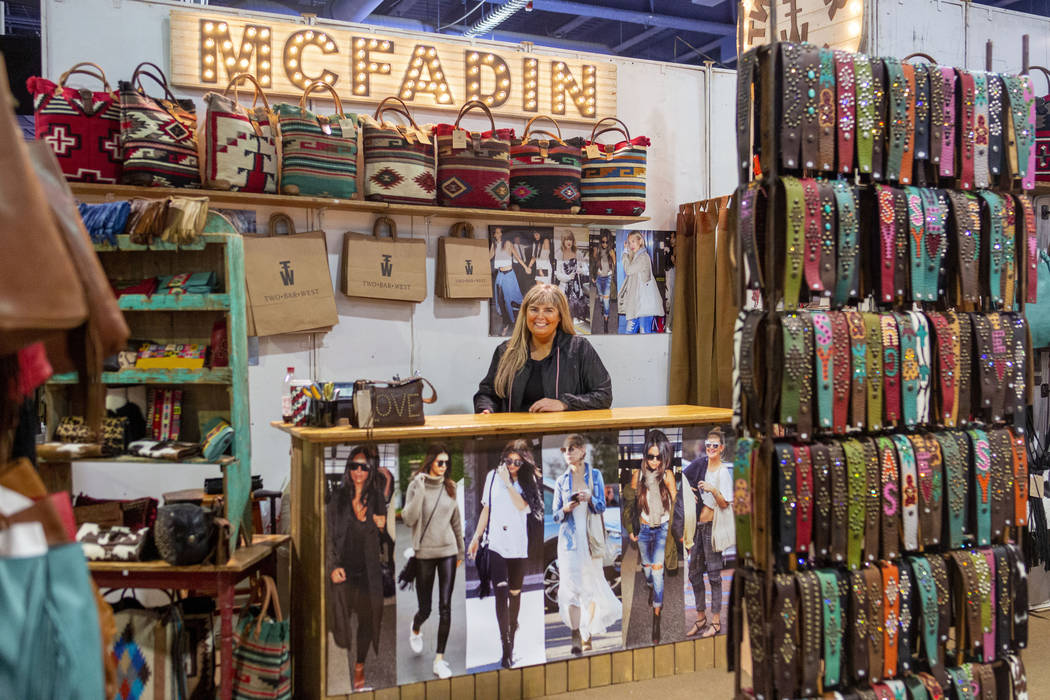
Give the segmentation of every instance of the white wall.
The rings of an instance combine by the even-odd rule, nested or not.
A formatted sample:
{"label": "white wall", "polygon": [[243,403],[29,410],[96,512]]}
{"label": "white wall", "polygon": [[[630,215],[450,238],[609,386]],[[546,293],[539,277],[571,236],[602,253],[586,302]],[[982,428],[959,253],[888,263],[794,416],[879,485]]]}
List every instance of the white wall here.
{"label": "white wall", "polygon": [[[499,340],[488,336],[488,316],[481,302],[450,302],[430,296],[419,305],[350,300],[336,292],[340,323],[328,335],[316,337],[317,353],[312,354],[310,336],[284,336],[259,339],[259,364],[250,368],[253,473],[262,474],[268,488],[279,488],[288,473],[289,438],[268,426],[278,415],[285,367],[294,365],[301,376],[347,381],[421,372],[436,385],[440,399],[430,412],[472,412],[471,398]],[[649,152],[646,215],[652,218],[642,228],[674,229],[677,205],[708,196],[708,158],[705,119],[705,69],[618,58],[618,114],[634,135],[645,134],[654,142]],[[188,5],[138,0],[43,0],[43,67],[46,76],[56,77],[76,62],[89,60],[101,65],[114,86],[144,60],[169,66],[168,15],[173,6],[185,10]],[[609,369],[614,381],[614,406],[662,405],[667,399],[669,335],[591,337]],[[170,470],[128,473],[128,469],[98,466],[78,469],[76,487],[93,491],[117,487],[125,494],[182,488],[199,483],[199,475],[180,472],[177,484]],[[328,211],[323,216],[335,284],[344,231],[371,231],[371,215]],[[715,97],[712,108],[717,133],[733,135],[735,72],[714,70]],[[437,237],[443,235],[452,221],[396,217],[399,233],[427,239],[429,279],[433,279]],[[722,167],[710,191],[726,195],[736,186],[732,137],[714,139],[713,156]],[[448,113],[418,110],[417,122],[451,121]],[[565,136],[590,135],[582,125],[562,125]],[[307,212],[289,211],[300,230],[307,230]],[[497,119],[498,125],[522,129],[523,121]],[[257,220],[263,225],[272,210],[260,207]],[[473,220],[477,231],[486,231],[487,220]],[[159,490],[155,480],[163,472],[164,484]],[[202,94],[178,89],[179,96]],[[482,122],[467,118],[469,129]],[[545,53],[575,55],[544,49]]]}

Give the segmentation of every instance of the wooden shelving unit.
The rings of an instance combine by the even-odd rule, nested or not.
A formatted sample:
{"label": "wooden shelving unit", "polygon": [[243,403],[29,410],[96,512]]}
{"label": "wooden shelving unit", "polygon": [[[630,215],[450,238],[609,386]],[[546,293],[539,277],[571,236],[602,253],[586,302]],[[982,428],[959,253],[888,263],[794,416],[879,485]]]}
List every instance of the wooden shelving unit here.
{"label": "wooden shelving unit", "polygon": [[648,221],[649,217],[593,216],[574,214],[550,214],[521,211],[390,204],[381,202],[314,197],[188,189],[156,188],[116,185],[71,183],[72,190],[78,197],[97,199],[123,199],[135,197],[195,196],[208,195],[212,204],[232,207],[259,206],[293,208],[322,208],[335,211],[362,212],[390,215],[411,216],[461,220],[487,218],[495,221],[542,225],[603,225],[615,227]]}

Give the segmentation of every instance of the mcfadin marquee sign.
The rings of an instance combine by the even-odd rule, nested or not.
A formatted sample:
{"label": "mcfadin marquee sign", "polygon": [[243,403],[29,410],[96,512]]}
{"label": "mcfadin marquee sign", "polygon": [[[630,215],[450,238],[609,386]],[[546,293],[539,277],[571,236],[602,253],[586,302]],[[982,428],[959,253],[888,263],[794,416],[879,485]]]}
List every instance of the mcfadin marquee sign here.
{"label": "mcfadin marquee sign", "polygon": [[817,45],[854,52],[858,51],[863,25],[864,0],[742,0],[738,17],[738,45],[743,53],[757,45],[770,43],[769,33],[770,3],[776,1],[778,38],[782,41],[807,42]]}
{"label": "mcfadin marquee sign", "polygon": [[[545,56],[513,48],[495,49],[488,43],[476,47],[464,42],[443,41],[426,36],[383,35],[368,31],[175,10],[171,11],[171,81],[178,85],[223,91],[232,75],[248,72],[256,78],[267,93],[298,97],[312,80],[323,80],[334,87],[344,102],[377,103],[389,96],[399,97],[409,105],[457,111],[468,100],[481,100],[496,114],[527,117],[546,112],[566,121],[589,121],[616,114],[616,65],[597,56],[583,60]],[[324,92],[311,95],[324,98]]]}

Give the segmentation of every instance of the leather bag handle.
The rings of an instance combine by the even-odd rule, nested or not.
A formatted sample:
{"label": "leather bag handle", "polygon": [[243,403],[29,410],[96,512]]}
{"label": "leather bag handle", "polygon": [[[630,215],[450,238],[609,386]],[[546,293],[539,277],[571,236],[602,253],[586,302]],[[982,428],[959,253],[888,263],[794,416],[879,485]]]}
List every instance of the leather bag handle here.
{"label": "leather bag handle", "polygon": [[431,395],[429,398],[421,397],[423,404],[430,404],[436,402],[437,398],[436,388],[425,377],[411,377],[404,380],[357,380],[354,382],[356,391],[356,385],[360,383],[378,385],[384,385],[389,387],[400,386],[416,381],[424,383],[431,391]]}
{"label": "leather bag handle", "polygon": [[341,100],[338,94],[330,84],[321,80],[315,80],[307,85],[299,102],[299,107],[305,110],[305,103],[308,96],[311,92],[318,90],[326,90],[330,92],[334,99],[336,108],[336,114],[343,114],[343,108]]}
{"label": "leather bag handle", "polygon": [[536,133],[544,134],[554,138],[563,145],[566,145],[563,139],[558,122],[552,117],[548,115],[537,115],[528,120],[525,126],[524,132],[521,138],[522,142],[526,142],[531,131],[531,128],[536,121],[542,119],[550,121],[554,126],[557,132],[556,136],[549,131],[541,130],[537,130]]}
{"label": "leather bag handle", "polygon": [[[597,136],[610,131],[618,131],[623,134],[628,142],[632,141],[627,126],[619,119],[612,117],[607,117],[596,122],[592,130],[591,138],[588,140],[592,143]],[[600,130],[599,127],[607,121],[612,121],[619,125],[619,128],[612,126],[606,127]]]}
{"label": "leather bag handle", "polygon": [[909,54],[902,59],[902,62],[907,62],[913,58],[920,58],[924,59],[930,63],[934,65],[938,65],[938,63],[933,57],[926,53],[922,52],[914,52]]}
{"label": "leather bag handle", "polygon": [[448,237],[453,238],[458,238],[474,239],[474,227],[470,222],[464,221],[453,223],[448,232]]}
{"label": "leather bag handle", "polygon": [[1045,67],[1037,65],[1029,66],[1029,71],[1036,70],[1041,72],[1047,80],[1048,90],[1050,90],[1050,71]]}
{"label": "leather bag handle", "polygon": [[[64,87],[67,80],[71,75],[78,74],[88,75],[99,79],[103,84],[106,92],[112,92],[112,89],[108,81],[102,68],[97,64],[90,62],[81,62],[76,64],[60,76],[58,87]],[[98,73],[80,68],[86,66],[94,68]]]}
{"label": "leather bag handle", "polygon": [[283,622],[283,617],[278,596],[276,593],[276,585],[272,578],[264,575],[262,577],[262,584],[265,590],[265,596],[254,629],[254,637],[257,641],[261,635],[261,629],[263,621],[268,615],[269,610],[272,606],[274,619],[278,622]]}
{"label": "leather bag handle", "polygon": [[[176,98],[171,91],[165,75],[162,69],[155,64],[150,62],[142,62],[134,70],[130,81],[138,90],[142,94],[146,94],[141,85],[141,76],[149,77],[163,89],[166,97],[173,102],[177,102]],[[149,70],[150,68],[155,69],[156,72]]]}
{"label": "leather bag handle", "polygon": [[394,241],[398,241],[397,226],[392,218],[384,216],[380,216],[374,221],[372,233],[374,237],[379,238],[380,228],[382,224],[386,224],[390,233],[391,237]]}
{"label": "leather bag handle", "polygon": [[269,219],[269,231],[268,236],[273,237],[273,236],[282,235],[277,232],[277,226],[283,223],[287,229],[287,235],[293,235],[297,232],[293,221],[289,215],[283,212],[274,212]]}
{"label": "leather bag handle", "polygon": [[458,129],[461,120],[466,113],[475,109],[481,109],[489,118],[491,126],[491,132],[495,133],[496,129],[493,116],[488,106],[478,100],[471,100],[464,104],[460,111],[455,123],[454,126]]}
{"label": "leather bag handle", "polygon": [[[376,122],[382,124],[380,115],[387,111],[392,111],[400,114],[405,117],[414,129],[419,130],[420,128],[411,115],[410,111],[406,104],[399,98],[391,96],[383,99],[377,107],[374,118]],[[392,101],[398,103],[401,108],[393,107],[386,107],[387,103]]]}
{"label": "leather bag handle", "polygon": [[231,88],[234,90],[234,99],[239,104],[239,97],[238,88],[241,83],[249,81],[252,85],[254,90],[253,109],[261,96],[265,108],[267,112],[271,112],[271,107],[261,86],[258,82],[255,77],[247,73],[241,73],[234,76],[230,81],[223,93],[224,96],[228,95]]}

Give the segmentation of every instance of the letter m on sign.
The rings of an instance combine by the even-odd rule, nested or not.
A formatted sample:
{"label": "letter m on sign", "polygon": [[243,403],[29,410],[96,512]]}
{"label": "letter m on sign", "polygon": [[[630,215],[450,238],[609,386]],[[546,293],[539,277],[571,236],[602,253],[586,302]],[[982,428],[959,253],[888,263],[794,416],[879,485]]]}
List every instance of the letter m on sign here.
{"label": "letter m on sign", "polygon": [[383,259],[381,263],[381,272],[382,276],[386,277],[390,277],[392,274],[392,268],[391,255],[387,254],[383,254],[382,257]]}

